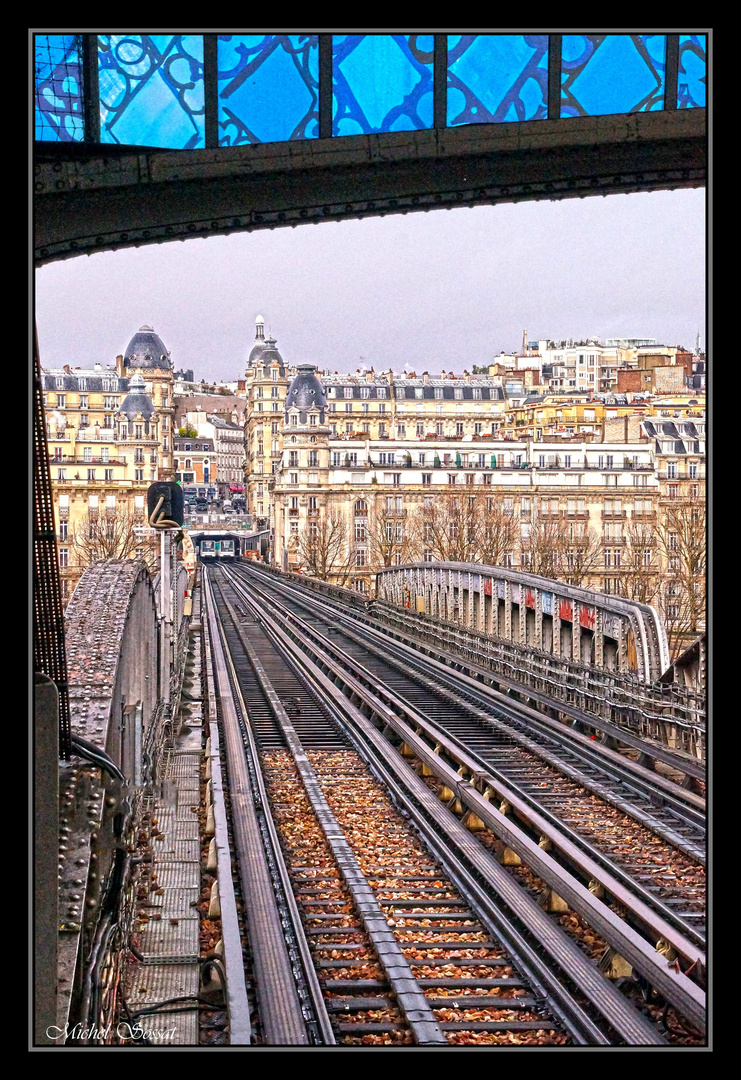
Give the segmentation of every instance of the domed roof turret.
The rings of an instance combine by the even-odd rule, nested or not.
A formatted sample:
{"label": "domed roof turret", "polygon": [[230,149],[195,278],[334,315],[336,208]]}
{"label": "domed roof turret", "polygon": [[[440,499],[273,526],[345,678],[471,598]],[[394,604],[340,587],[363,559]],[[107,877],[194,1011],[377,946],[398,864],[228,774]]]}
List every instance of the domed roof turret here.
{"label": "domed roof turret", "polygon": [[325,391],[316,373],[316,365],[308,363],[298,365],[297,372],[287,391],[285,409],[297,408],[302,412],[314,407],[324,410],[327,406],[327,400]]}
{"label": "domed roof turret", "polygon": [[144,378],[136,372],[130,380],[129,391],[120,408],[119,412],[131,420],[139,416],[148,421],[155,412],[154,405],[150,397],[146,394]]}
{"label": "domed roof turret", "polygon": [[124,354],[124,367],[137,368],[171,368],[172,364],[169,353],[159,336],[155,333],[152,327],[144,324],[132,338],[127,347]]}
{"label": "domed roof turret", "polygon": [[277,347],[276,339],[270,337],[265,340],[265,346],[260,355],[259,362],[261,365],[266,367],[277,361],[281,368],[284,368],[284,361]]}
{"label": "domed roof turret", "polygon": [[248,366],[255,366],[259,358],[266,347],[264,335],[264,320],[262,316],[258,315],[255,321],[255,342],[248,358]]}

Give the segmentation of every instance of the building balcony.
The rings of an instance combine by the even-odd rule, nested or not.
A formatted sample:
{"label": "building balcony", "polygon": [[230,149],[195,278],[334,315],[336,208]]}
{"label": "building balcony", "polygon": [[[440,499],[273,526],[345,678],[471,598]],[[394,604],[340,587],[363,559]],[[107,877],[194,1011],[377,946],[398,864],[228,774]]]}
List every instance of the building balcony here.
{"label": "building balcony", "polygon": [[572,518],[585,519],[589,517],[589,510],[561,510],[561,517],[570,519]]}
{"label": "building balcony", "polygon": [[602,519],[623,519],[627,517],[627,510],[615,511],[607,511],[603,509],[601,513]]}
{"label": "building balcony", "polygon": [[655,472],[655,467],[651,464],[636,464],[626,462],[624,463],[617,463],[600,465],[592,463],[580,466],[579,468],[589,471],[635,471]]}
{"label": "building balcony", "polygon": [[601,539],[602,544],[605,546],[620,546],[625,544],[625,538],[621,536],[622,537],[611,537],[603,536]]}
{"label": "building balcony", "polygon": [[49,456],[50,464],[58,463],[62,465],[71,464],[113,466],[120,465],[124,466],[128,463],[126,457],[119,456],[112,458],[107,458],[100,456],[93,456],[89,457],[72,455],[66,455],[62,456]]}

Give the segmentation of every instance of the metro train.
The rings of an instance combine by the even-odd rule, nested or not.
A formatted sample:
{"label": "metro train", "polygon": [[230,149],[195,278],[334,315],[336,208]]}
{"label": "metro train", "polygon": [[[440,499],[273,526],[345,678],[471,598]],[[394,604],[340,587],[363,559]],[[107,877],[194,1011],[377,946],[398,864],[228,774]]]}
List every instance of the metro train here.
{"label": "metro train", "polygon": [[234,561],[235,557],[235,539],[223,538],[214,540],[210,539],[201,539],[199,547],[199,557],[202,562],[230,561]]}
{"label": "metro train", "polygon": [[220,542],[216,540],[217,556],[220,560],[231,561],[235,560],[235,541],[232,539],[222,539]]}

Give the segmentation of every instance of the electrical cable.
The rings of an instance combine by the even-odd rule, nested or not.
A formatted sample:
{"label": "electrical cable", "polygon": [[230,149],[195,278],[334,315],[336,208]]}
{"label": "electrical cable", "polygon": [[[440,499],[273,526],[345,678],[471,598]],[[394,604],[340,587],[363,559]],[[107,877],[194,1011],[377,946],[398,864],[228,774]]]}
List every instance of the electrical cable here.
{"label": "electrical cable", "polygon": [[118,780],[125,781],[125,776],[103,749],[73,734],[70,739],[71,747],[71,752],[97,766]]}

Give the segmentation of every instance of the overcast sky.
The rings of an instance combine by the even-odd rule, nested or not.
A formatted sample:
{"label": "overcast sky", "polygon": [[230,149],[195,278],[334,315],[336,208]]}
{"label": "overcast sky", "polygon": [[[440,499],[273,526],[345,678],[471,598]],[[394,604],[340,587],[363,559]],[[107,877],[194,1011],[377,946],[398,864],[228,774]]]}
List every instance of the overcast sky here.
{"label": "overcast sky", "polygon": [[692,348],[699,328],[705,346],[705,191],[696,189],[435,211],[259,231],[82,256],[42,267],[36,274],[36,315],[42,367],[112,365],[142,323],[152,325],[171,353],[175,368],[193,368],[196,378],[235,380],[241,377],[254,339],[254,319],[260,313],[287,363],[310,362],[342,372],[367,364],[377,370],[462,371],[489,361],[499,352],[519,349],[524,329],[530,338],[647,337]]}

